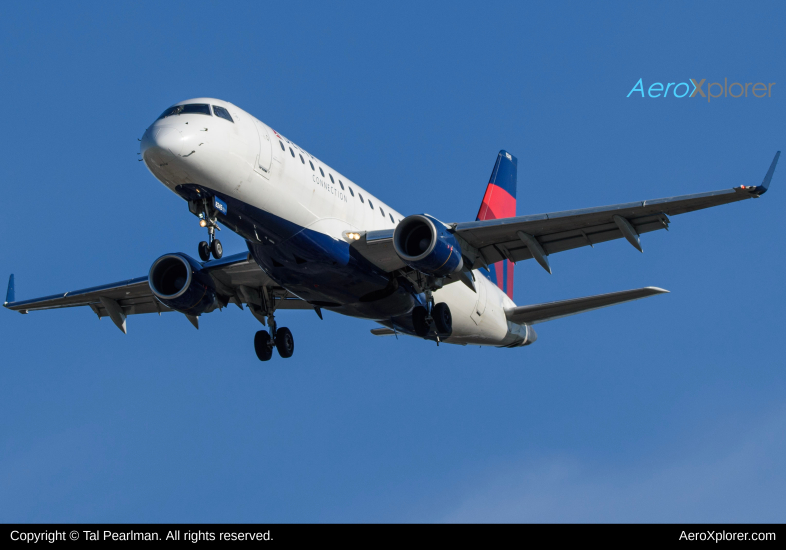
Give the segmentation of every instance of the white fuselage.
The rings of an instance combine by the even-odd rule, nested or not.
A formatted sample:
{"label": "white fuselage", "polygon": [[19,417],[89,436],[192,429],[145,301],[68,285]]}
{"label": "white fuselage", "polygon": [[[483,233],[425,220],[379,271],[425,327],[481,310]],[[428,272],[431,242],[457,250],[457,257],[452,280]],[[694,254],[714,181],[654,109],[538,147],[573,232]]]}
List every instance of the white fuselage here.
{"label": "white fuselage", "polygon": [[[257,119],[231,103],[211,98],[198,98],[176,104],[208,104],[223,107],[231,114],[232,121],[199,113],[174,115],[158,119],[145,132],[142,145],[145,163],[156,178],[172,190],[184,184],[194,184],[214,190],[304,229],[315,231],[342,243],[346,242],[346,232],[392,229],[405,217],[384,202]],[[447,343],[503,346],[521,345],[534,336],[532,328],[507,322],[504,309],[516,306],[509,297],[478,271],[474,270],[477,293],[461,283],[450,284],[434,293],[435,302],[447,302],[452,313],[453,331]],[[262,242],[264,238],[252,231],[250,241],[255,238]],[[286,289],[286,281],[277,281]]]}

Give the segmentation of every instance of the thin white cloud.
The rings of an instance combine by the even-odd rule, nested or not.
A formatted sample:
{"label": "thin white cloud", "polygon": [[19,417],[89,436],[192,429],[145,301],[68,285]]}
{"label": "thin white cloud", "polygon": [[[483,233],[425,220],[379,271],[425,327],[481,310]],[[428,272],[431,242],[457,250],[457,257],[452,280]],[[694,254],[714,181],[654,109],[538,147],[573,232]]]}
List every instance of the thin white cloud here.
{"label": "thin white cloud", "polygon": [[665,465],[643,457],[635,465],[617,470],[585,464],[571,457],[554,457],[550,459],[522,462],[488,478],[489,482],[472,490],[442,517],[442,521],[457,522],[782,522],[786,516],[786,423],[786,410],[781,410],[762,419],[740,437],[738,430],[715,429],[714,433],[723,434],[711,443],[697,435],[698,449],[692,449],[681,458]]}

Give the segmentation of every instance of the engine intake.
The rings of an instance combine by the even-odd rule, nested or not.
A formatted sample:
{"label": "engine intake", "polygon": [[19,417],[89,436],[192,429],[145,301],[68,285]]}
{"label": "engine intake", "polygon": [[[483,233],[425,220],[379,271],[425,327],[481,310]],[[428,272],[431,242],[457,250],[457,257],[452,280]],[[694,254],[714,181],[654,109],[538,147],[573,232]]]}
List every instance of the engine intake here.
{"label": "engine intake", "polygon": [[151,290],[161,303],[174,310],[191,315],[199,315],[213,310],[219,305],[214,283],[210,275],[204,272],[201,265],[186,254],[178,253],[163,255],[154,262],[149,272],[148,281]]}
{"label": "engine intake", "polygon": [[430,216],[424,214],[408,216],[400,222],[394,231],[393,242],[396,253],[408,266],[421,272],[436,276],[443,276],[462,270],[463,264],[460,246],[454,237],[441,222]]}

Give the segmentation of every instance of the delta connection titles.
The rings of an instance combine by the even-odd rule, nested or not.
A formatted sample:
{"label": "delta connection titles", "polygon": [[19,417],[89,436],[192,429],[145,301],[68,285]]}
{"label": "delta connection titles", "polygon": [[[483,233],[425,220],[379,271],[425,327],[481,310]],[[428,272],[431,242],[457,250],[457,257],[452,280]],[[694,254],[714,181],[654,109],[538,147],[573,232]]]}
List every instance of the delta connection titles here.
{"label": "delta connection titles", "polygon": [[707,79],[691,79],[687,82],[669,83],[655,82],[649,85],[645,93],[645,85],[641,77],[627,95],[628,98],[632,97],[652,98],[665,98],[670,96],[677,98],[694,98],[699,97],[706,98],[707,102],[720,98],[760,98],[771,97],[773,87],[777,83],[751,82],[733,82],[729,85],[728,78],[724,78],[724,82],[707,82]]}

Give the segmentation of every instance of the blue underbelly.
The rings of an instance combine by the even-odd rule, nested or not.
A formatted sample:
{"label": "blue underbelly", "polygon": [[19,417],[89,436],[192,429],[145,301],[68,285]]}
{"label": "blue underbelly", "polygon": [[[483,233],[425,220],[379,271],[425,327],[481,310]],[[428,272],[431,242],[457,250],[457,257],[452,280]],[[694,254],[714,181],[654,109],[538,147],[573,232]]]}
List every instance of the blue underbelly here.
{"label": "blue underbelly", "polygon": [[[394,277],[373,265],[344,241],[338,241],[322,233],[308,229],[243,202],[201,187],[201,192],[217,196],[227,204],[226,213],[217,212],[218,221],[244,238],[255,261],[276,283],[311,304],[351,316],[382,320],[405,316],[419,303],[419,298],[405,279]],[[184,198],[193,200],[197,186],[179,186],[178,191]]]}

